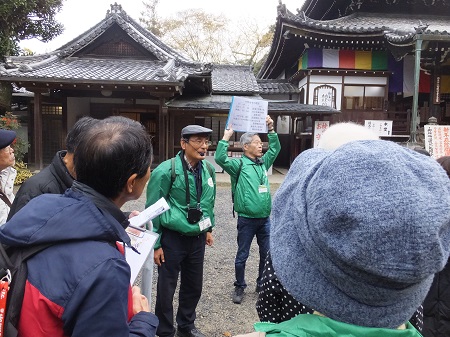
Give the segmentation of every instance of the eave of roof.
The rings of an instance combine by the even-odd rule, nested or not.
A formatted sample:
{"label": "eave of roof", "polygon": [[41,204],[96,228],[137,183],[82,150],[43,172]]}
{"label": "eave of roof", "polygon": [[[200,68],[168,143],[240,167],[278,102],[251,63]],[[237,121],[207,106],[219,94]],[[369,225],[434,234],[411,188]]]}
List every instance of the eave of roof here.
{"label": "eave of roof", "polygon": [[47,59],[43,62],[32,64],[22,64],[19,68],[6,69],[0,66],[0,80],[17,81],[31,81],[64,82],[71,81],[75,83],[115,83],[119,82],[123,84],[131,83],[156,84],[179,84],[185,80],[190,74],[197,74],[197,68],[184,66],[177,64],[174,60],[164,61],[131,60],[125,59],[107,59],[77,58],[69,57],[61,59],[57,55]]}
{"label": "eave of roof", "polygon": [[411,40],[416,34],[417,28],[421,25],[428,25],[421,33],[431,36],[450,36],[450,22],[448,17],[444,16],[420,15],[396,14],[356,12],[350,15],[336,19],[326,21],[310,19],[305,16],[300,14],[285,19],[291,24],[295,24],[296,28],[302,28],[309,32],[314,31],[328,33],[341,36],[351,36],[360,37],[368,34],[373,35],[384,36],[388,41],[399,42]]}
{"label": "eave of roof", "polygon": [[[93,27],[76,38],[54,51],[42,55],[9,57],[3,67],[0,63],[0,80],[7,81],[35,81],[58,82],[64,83],[72,81],[76,83],[114,83],[119,82],[123,84],[154,84],[169,85],[182,83],[188,76],[211,76],[212,64],[202,64],[191,61],[165,44],[127,15],[120,5],[114,4],[103,20]],[[87,57],[71,57],[97,39],[113,24],[118,24],[128,36],[157,57],[159,61],[151,61],[143,59],[119,59]]]}
{"label": "eave of roof", "polygon": [[[334,48],[368,49],[375,47],[384,49],[388,48],[399,57],[411,52],[417,32],[420,32],[422,39],[430,41],[445,41],[450,42],[450,20],[445,16],[374,13],[357,12],[348,16],[333,20],[324,21],[309,19],[303,11],[295,15],[284,8],[284,11],[279,11],[272,45],[267,58],[258,75],[259,78],[273,78],[279,76],[284,69],[292,63],[293,59],[286,56],[287,51],[297,45],[295,58],[299,58],[305,48],[302,43],[293,42],[293,37],[302,37],[307,42],[327,41],[332,43]],[[343,39],[348,44],[338,45]],[[355,43],[349,44],[354,39]]]}
{"label": "eave of roof", "polygon": [[[233,96],[229,95],[204,95],[206,96],[188,97],[179,96],[166,103],[169,109],[174,110],[189,110],[193,109],[198,110],[204,110],[208,111],[213,110],[223,112],[229,112],[230,107]],[[268,107],[269,113],[277,113],[317,115],[327,115],[341,113],[337,110],[329,107],[318,105],[312,105],[302,104],[291,101],[272,101],[268,100]],[[263,99],[259,96],[243,96],[243,97],[255,99]]]}
{"label": "eave of roof", "polygon": [[259,88],[260,94],[270,95],[281,94],[298,94],[300,91],[298,87],[286,80],[272,79],[258,79],[257,81]]}

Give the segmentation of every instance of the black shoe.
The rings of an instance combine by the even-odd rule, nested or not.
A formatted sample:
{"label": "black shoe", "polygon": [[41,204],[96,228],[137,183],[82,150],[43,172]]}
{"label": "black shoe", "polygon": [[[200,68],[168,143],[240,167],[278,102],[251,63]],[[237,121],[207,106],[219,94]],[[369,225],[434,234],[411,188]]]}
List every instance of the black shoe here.
{"label": "black shoe", "polygon": [[206,337],[201,331],[196,328],[194,328],[189,331],[185,331],[180,329],[177,329],[176,337]]}
{"label": "black shoe", "polygon": [[244,289],[245,288],[236,286],[234,292],[233,297],[232,299],[235,304],[240,304],[242,302],[244,295]]}

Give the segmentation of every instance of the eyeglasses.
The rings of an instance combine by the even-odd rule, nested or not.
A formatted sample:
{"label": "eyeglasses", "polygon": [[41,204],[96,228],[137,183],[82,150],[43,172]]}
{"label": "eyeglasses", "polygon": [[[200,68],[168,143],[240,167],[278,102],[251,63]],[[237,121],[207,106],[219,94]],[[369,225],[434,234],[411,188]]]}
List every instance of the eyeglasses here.
{"label": "eyeglasses", "polygon": [[208,147],[212,145],[212,142],[208,140],[198,139],[191,139],[188,141],[191,141],[196,144],[196,145],[201,146],[204,144]]}

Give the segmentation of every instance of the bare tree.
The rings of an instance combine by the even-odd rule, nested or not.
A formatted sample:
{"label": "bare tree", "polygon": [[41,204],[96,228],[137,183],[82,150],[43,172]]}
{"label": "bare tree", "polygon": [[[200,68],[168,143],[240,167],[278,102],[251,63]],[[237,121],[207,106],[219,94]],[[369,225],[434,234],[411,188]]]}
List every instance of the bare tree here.
{"label": "bare tree", "polygon": [[167,44],[196,62],[209,62],[227,64],[236,64],[258,66],[269,49],[273,34],[273,27],[263,28],[254,20],[249,20],[235,24],[225,17],[208,13],[200,9],[190,9],[176,13],[173,17],[161,18],[157,16],[157,7],[159,0],[145,0],[146,10],[140,14],[143,16],[140,20],[146,25],[148,29],[156,34]]}
{"label": "bare tree", "polygon": [[273,36],[274,26],[266,28],[261,28],[256,20],[247,20],[236,25],[236,33],[230,36],[229,40],[229,44],[233,58],[233,63],[245,65],[255,65],[260,61],[269,50]]}
{"label": "bare tree", "polygon": [[141,18],[139,19],[142,24],[150,31],[155,35],[159,37],[161,36],[161,22],[158,16],[157,11],[157,7],[159,3],[159,0],[149,0],[143,1],[144,9],[141,13]]}
{"label": "bare tree", "polygon": [[189,9],[177,13],[175,17],[164,19],[162,40],[180,52],[185,54],[194,61],[203,62],[212,62],[219,63],[224,62],[227,58],[227,53],[223,48],[222,38],[227,27],[228,20],[221,16],[209,14],[200,9]]}

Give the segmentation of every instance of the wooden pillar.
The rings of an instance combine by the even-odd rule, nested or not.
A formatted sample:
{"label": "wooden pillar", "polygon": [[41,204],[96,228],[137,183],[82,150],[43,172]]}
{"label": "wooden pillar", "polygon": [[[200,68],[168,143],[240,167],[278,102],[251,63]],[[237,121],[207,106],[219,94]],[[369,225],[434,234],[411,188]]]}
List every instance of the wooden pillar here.
{"label": "wooden pillar", "polygon": [[41,170],[43,167],[43,161],[42,138],[42,115],[41,111],[42,101],[42,96],[40,92],[34,92],[34,123],[33,127],[34,133],[34,162],[35,168]]}
{"label": "wooden pillar", "polygon": [[295,143],[296,131],[298,130],[295,130],[295,116],[294,114],[290,114],[290,126],[289,141],[290,147],[289,152],[290,150],[289,159],[289,165],[290,167],[293,161],[294,161],[296,157],[295,148]]}
{"label": "wooden pillar", "polygon": [[174,135],[175,129],[175,125],[174,120],[175,118],[172,113],[172,115],[168,114],[168,122],[170,133],[169,131],[168,146],[169,144],[168,158],[174,157],[175,153],[174,145],[175,143],[175,133]]}
{"label": "wooden pillar", "polygon": [[158,118],[159,124],[158,122],[159,148],[159,163],[163,162],[163,161],[168,158],[165,158],[165,151],[167,147],[166,139],[166,135],[167,131],[165,127],[165,115],[163,110],[166,109],[165,104],[165,100],[164,98],[160,98],[159,103],[159,108],[158,110],[159,114]]}

